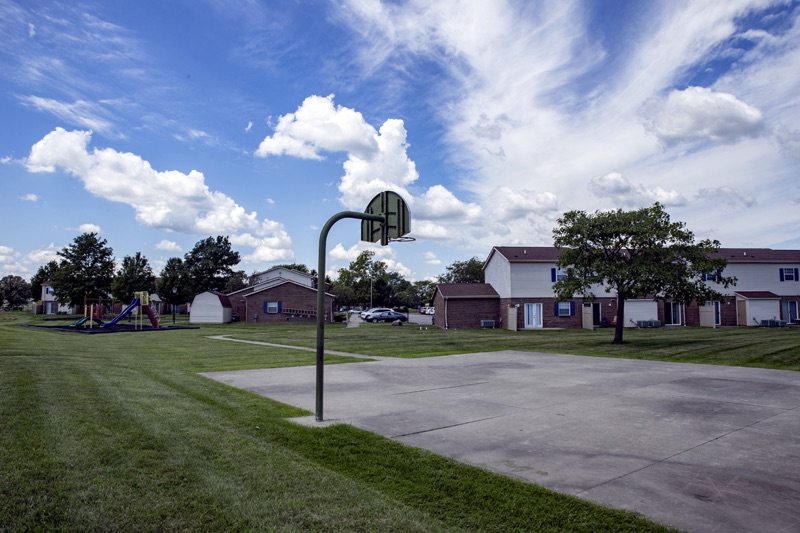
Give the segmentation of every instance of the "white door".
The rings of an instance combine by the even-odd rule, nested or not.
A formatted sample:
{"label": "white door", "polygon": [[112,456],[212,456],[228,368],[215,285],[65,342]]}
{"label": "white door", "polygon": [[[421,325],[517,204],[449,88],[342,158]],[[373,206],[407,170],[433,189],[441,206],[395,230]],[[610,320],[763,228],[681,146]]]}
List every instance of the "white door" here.
{"label": "white door", "polygon": [[524,325],[525,329],[542,328],[542,303],[526,303],[524,306]]}

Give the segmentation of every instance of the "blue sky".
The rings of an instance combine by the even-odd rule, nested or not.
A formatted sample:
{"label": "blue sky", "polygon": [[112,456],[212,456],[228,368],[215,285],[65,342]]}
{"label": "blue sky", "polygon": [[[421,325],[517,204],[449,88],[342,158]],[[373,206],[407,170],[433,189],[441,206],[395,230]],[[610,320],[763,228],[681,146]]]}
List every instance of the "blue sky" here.
{"label": "blue sky", "polygon": [[435,277],[454,261],[486,256],[493,245],[551,245],[555,222],[565,210],[633,209],[660,202],[700,238],[716,238],[726,247],[800,248],[800,2],[741,0],[712,1],[383,1],[372,0],[60,2],[0,0],[0,208],[6,229],[0,237],[0,273],[28,277],[83,231],[99,231],[119,260],[140,250],[158,273],[169,257],[180,257],[206,236],[229,235],[247,273],[294,261],[316,268],[320,227],[340,210],[363,211],[370,199],[383,189],[399,192],[410,205],[413,242],[379,246],[360,242],[358,221],[338,221],[328,239],[327,269],[333,275],[367,248],[410,281]]}

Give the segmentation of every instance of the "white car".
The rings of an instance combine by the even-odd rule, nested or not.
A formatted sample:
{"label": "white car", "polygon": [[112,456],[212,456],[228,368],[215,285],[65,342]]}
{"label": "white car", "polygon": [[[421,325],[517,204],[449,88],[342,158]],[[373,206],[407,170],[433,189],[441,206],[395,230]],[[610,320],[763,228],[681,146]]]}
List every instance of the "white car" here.
{"label": "white car", "polygon": [[386,311],[392,311],[392,309],[386,308],[381,308],[377,307],[379,308],[372,308],[367,310],[360,313],[360,317],[365,320],[367,320],[369,315]]}

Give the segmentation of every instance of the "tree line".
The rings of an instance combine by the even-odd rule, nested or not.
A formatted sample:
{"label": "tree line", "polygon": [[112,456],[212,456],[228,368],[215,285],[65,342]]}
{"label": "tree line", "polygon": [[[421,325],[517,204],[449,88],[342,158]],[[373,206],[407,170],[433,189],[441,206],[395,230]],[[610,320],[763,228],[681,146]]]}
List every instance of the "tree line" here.
{"label": "tree line", "polygon": [[[112,248],[96,233],[88,232],[80,235],[57,253],[59,259],[40,266],[29,283],[20,276],[7,276],[0,280],[0,296],[8,308],[19,309],[32,298],[38,299],[43,282],[51,283],[56,301],[75,307],[89,301],[114,300],[128,302],[132,300],[135,292],[144,291],[158,294],[161,300],[172,305],[179,305],[190,301],[195,295],[209,290],[228,293],[244,288],[255,282],[256,273],[249,274],[234,268],[240,263],[240,254],[232,249],[229,239],[224,236],[209,237],[200,241],[182,257],[170,257],[157,277],[147,258],[139,252],[123,258],[116,268]],[[409,282],[398,273],[389,271],[386,263],[374,260],[374,251],[364,251],[347,267],[339,269],[337,279],[333,281],[326,277],[328,290],[337,296],[338,306],[363,306],[414,307],[431,303],[436,283],[483,283],[483,262],[476,257],[465,261],[457,261],[446,268],[446,272],[434,281]],[[302,263],[276,265],[316,276],[316,272]]]}

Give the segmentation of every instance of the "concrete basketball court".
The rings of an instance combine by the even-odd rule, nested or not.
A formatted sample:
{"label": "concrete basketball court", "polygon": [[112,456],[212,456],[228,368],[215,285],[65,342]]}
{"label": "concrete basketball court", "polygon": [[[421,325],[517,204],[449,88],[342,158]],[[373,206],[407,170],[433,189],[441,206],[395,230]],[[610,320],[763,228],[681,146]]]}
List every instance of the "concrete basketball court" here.
{"label": "concrete basketball court", "polygon": [[[412,359],[374,358],[370,361],[325,366],[324,422],[316,422],[313,416],[295,420],[313,426],[344,422],[414,446],[608,506],[637,511],[659,522],[692,532],[800,532],[800,376],[797,372],[508,351]],[[315,367],[286,368],[207,373],[210,378],[314,412],[315,406]]]}

